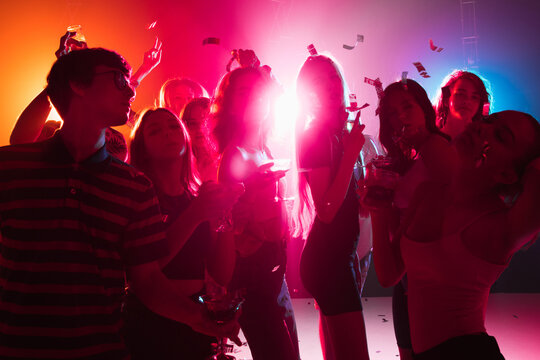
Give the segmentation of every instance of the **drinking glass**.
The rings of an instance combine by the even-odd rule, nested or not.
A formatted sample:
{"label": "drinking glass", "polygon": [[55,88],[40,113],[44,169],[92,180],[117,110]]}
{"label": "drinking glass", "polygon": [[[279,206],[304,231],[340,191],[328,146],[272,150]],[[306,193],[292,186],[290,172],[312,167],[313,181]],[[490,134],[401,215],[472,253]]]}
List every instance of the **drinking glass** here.
{"label": "drinking glass", "polygon": [[390,158],[386,157],[377,157],[370,162],[366,167],[366,173],[364,183],[366,190],[363,202],[366,207],[370,208],[380,208],[385,207],[392,203],[394,195],[394,190],[397,184],[399,178],[399,174],[391,169],[392,162]]}
{"label": "drinking glass", "polygon": [[[200,299],[204,305],[209,317],[218,324],[223,324],[233,320],[236,314],[239,310],[244,300],[242,297],[229,294],[224,295],[226,296],[218,296],[209,294],[200,297]],[[233,346],[226,343],[226,339],[222,338],[218,338],[218,342],[214,347],[214,354],[207,358],[206,360],[237,360],[234,356],[225,354],[232,352]]]}

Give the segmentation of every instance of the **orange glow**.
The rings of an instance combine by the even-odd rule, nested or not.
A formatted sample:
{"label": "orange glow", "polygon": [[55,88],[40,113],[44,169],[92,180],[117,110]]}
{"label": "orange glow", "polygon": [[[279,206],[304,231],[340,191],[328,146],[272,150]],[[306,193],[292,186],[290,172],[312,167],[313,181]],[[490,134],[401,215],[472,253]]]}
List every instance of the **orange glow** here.
{"label": "orange glow", "polygon": [[[9,144],[10,133],[19,115],[24,109],[44,88],[49,70],[56,58],[54,54],[58,47],[60,37],[64,34],[69,25],[80,24],[90,47],[103,47],[115,50],[122,54],[135,69],[141,64],[144,52],[152,46],[155,35],[145,29],[145,24],[149,23],[148,12],[149,2],[108,1],[104,0],[84,1],[54,1],[0,1],[0,38],[4,50],[1,62],[0,73],[3,85],[0,89],[0,108],[2,112],[0,126],[0,147]],[[135,108],[140,109],[146,104],[153,104],[154,96],[151,90],[158,87],[161,80],[151,74],[145,81],[147,86],[139,87]],[[54,109],[48,119],[60,120],[58,115]],[[158,84],[151,84],[152,80],[157,80]]]}

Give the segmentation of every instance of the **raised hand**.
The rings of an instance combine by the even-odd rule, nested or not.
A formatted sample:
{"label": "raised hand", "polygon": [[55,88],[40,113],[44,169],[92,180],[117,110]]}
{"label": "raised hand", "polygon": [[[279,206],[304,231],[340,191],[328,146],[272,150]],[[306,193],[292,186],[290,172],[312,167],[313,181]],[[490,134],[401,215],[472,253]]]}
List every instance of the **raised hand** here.
{"label": "raised hand", "polygon": [[360,124],[359,120],[360,116],[360,110],[356,116],[355,121],[351,130],[349,133],[345,133],[343,137],[344,148],[358,155],[365,142],[365,138],[363,132],[366,125]]}
{"label": "raised hand", "polygon": [[58,48],[55,53],[56,57],[58,58],[68,53],[73,50],[85,49],[87,46],[86,42],[83,42],[72,39],[78,33],[67,31],[60,39],[60,43]]}
{"label": "raised hand", "polygon": [[252,67],[257,68],[260,66],[260,62],[254,51],[250,49],[242,50],[244,49],[239,49],[238,52],[238,61],[241,67]]}
{"label": "raised hand", "polygon": [[162,54],[162,42],[156,37],[154,44],[149,50],[144,53],[143,62],[139,69],[135,72],[131,78],[131,82],[134,87],[138,86],[141,81],[160,63]]}

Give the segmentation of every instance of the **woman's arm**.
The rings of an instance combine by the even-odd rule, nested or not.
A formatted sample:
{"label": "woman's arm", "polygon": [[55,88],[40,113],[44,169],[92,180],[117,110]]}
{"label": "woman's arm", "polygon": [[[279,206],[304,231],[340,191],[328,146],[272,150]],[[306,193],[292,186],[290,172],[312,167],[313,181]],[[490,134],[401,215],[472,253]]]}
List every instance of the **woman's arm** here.
{"label": "woman's arm", "polygon": [[206,183],[199,189],[199,196],[193,199],[187,209],[183,211],[180,215],[167,229],[167,239],[168,255],[158,260],[162,268],[170,262],[183,247],[197,227],[204,221],[217,219],[223,216],[233,205],[237,201],[243,190],[238,187],[230,187],[212,183]]}
{"label": "woman's arm", "polygon": [[160,63],[162,52],[162,42],[156,37],[155,43],[152,48],[145,52],[142,65],[138,69],[131,77],[130,82],[132,86],[137,87],[148,74]]}
{"label": "woman's arm", "polygon": [[537,158],[529,164],[521,181],[523,190],[514,205],[508,212],[509,238],[508,247],[509,255],[511,255],[536,236],[540,230],[540,158]]}
{"label": "woman's arm", "polygon": [[373,258],[375,270],[380,284],[384,287],[388,287],[393,286],[399,282],[405,272],[404,266],[400,251],[400,236],[393,238],[391,229],[395,227],[394,224],[399,217],[395,208],[389,207],[381,209],[371,209],[371,214],[373,241]]}
{"label": "woman's arm", "polygon": [[228,337],[238,344],[239,342],[237,336],[239,329],[236,319],[221,325],[219,325],[214,321],[209,318],[203,306],[194,302],[175,288],[165,276],[162,272],[157,262],[143,264],[127,268],[130,288],[141,302],[151,310],[157,314],[188,325],[194,330],[198,332],[213,336]]}
{"label": "woman's arm", "polygon": [[47,95],[46,90],[43,90],[24,110],[19,117],[12,131],[10,138],[10,144],[12,145],[24,143],[35,142],[39,136],[43,127],[52,108]]}
{"label": "woman's arm", "polygon": [[220,285],[226,288],[232,277],[236,260],[236,256],[234,236],[233,231],[224,231],[222,232],[215,232],[211,233],[212,239],[209,250],[206,264],[207,270],[212,279]]}
{"label": "woman's arm", "polygon": [[355,121],[355,125],[348,136],[346,137],[343,156],[340,161],[337,173],[331,182],[330,167],[317,168],[312,170],[308,173],[308,180],[316,211],[317,216],[322,222],[329,223],[333,220],[344,200],[350,183],[354,165],[365,141],[363,134],[364,125],[359,125]]}

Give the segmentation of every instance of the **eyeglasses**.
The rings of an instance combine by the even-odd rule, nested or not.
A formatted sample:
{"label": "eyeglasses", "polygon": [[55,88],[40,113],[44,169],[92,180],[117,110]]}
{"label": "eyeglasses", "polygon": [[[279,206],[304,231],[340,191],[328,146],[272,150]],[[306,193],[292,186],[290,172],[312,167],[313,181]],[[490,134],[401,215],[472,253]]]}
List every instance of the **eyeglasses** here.
{"label": "eyeglasses", "polygon": [[121,91],[125,90],[128,86],[131,86],[128,80],[124,74],[119,70],[111,70],[109,71],[99,72],[94,74],[95,76],[97,75],[101,75],[110,73],[114,73],[114,81],[117,88]]}

